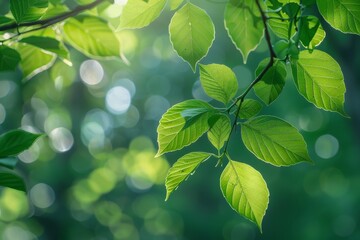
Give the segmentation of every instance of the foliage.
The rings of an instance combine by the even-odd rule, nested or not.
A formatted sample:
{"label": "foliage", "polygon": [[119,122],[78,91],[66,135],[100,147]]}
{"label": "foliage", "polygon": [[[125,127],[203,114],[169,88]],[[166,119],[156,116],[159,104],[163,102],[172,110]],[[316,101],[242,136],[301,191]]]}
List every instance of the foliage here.
{"label": "foliage", "polygon": [[[345,86],[344,79],[340,66],[329,54],[315,48],[320,45],[326,35],[318,17],[307,14],[308,10],[317,7],[325,20],[333,27],[345,33],[360,34],[357,14],[360,10],[360,6],[356,0],[311,1],[255,0],[230,0],[226,5],[224,16],[225,27],[230,38],[243,57],[243,62],[246,63],[251,52],[257,48],[263,38],[266,41],[270,57],[259,63],[254,81],[238,96],[238,80],[230,68],[222,64],[198,64],[207,54],[215,38],[215,28],[209,13],[194,4],[173,0],[170,4],[171,11],[176,10],[169,24],[170,40],[175,51],[195,72],[199,65],[200,81],[205,93],[211,98],[219,102],[212,105],[200,100],[188,100],[172,106],[161,118],[158,128],[158,157],[165,153],[179,150],[195,142],[206,133],[210,142],[216,149],[215,153],[191,152],[184,155],[170,169],[166,180],[167,198],[202,163],[210,157],[217,159],[217,165],[223,165],[225,158],[228,162],[220,177],[220,186],[225,199],[234,210],[256,224],[261,231],[261,224],[269,202],[269,192],[261,174],[250,165],[232,160],[228,148],[230,139],[236,128],[240,128],[242,140],[247,149],[259,159],[276,166],[288,166],[303,162],[311,162],[305,141],[298,130],[284,120],[272,116],[258,115],[262,107],[260,103],[246,97],[252,88],[261,101],[268,105],[274,102],[282,92],[287,74],[292,76],[299,93],[307,100],[319,108],[346,116],[344,105]],[[75,7],[71,10],[61,5],[61,1],[39,1],[23,0],[10,2],[10,13],[0,19],[1,44],[0,49],[0,71],[12,71],[18,66],[22,71],[25,80],[53,66],[56,58],[71,66],[67,45],[71,46],[90,58],[106,59],[111,58],[121,58],[126,61],[121,51],[121,45],[116,31],[145,27],[154,21],[165,8],[166,0],[129,0],[122,10],[120,19],[103,19],[102,10],[114,5],[111,1],[99,0]],[[24,190],[18,181],[8,181],[3,179],[4,185]],[[0,165],[13,167],[14,163],[4,160]],[[20,149],[23,150],[31,145],[27,144]]]}

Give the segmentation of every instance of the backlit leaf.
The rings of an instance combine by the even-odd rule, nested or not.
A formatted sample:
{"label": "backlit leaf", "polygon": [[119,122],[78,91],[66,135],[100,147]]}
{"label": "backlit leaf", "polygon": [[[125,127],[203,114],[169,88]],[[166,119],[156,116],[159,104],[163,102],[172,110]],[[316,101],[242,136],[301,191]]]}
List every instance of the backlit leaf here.
{"label": "backlit leaf", "polygon": [[307,48],[311,50],[315,48],[317,46],[322,42],[326,35],[326,34],[322,27],[318,18],[314,16],[302,16],[301,19],[302,25],[299,37],[302,44]]}
{"label": "backlit leaf", "polygon": [[262,221],[267,209],[269,201],[269,191],[265,181],[259,172],[247,164],[229,160],[229,162],[223,171],[220,178],[220,186],[224,197],[229,204],[236,212],[257,224],[260,230],[262,229]]}
{"label": "backlit leaf", "polygon": [[10,8],[11,12],[18,23],[25,22],[30,22],[38,19],[43,16],[47,9],[48,5],[48,0],[10,0]]}
{"label": "backlit leaf", "polygon": [[243,119],[247,119],[257,115],[261,110],[262,109],[262,105],[257,101],[252,99],[245,99],[242,104],[241,107],[239,114],[239,117]]}
{"label": "backlit leaf", "polygon": [[[231,129],[231,122],[228,116],[223,114],[219,116],[214,116],[215,122],[213,123],[209,122],[211,123],[211,127],[207,134],[209,140],[214,147],[219,150],[223,147],[225,143],[228,139]],[[211,118],[210,121],[212,120]]]}
{"label": "backlit leaf", "polygon": [[281,119],[271,116],[260,116],[251,119],[241,125],[241,133],[242,139],[247,149],[255,155],[259,159],[276,166],[287,166],[299,163],[304,161],[307,162],[312,162],[308,154],[308,153],[306,144],[302,136],[295,127]]}
{"label": "backlit leaf", "polygon": [[35,141],[35,140],[41,136],[41,134],[35,134],[28,132],[18,129],[20,130],[13,130],[0,135],[0,158],[17,155],[18,154],[29,148]]}

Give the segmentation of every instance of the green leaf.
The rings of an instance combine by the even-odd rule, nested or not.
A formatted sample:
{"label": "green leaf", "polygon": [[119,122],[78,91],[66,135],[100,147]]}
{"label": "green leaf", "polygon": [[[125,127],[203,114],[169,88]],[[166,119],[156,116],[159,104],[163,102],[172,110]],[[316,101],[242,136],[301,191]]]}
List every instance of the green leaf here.
{"label": "green leaf", "polygon": [[312,53],[305,51],[301,51],[298,60],[292,63],[292,70],[295,83],[300,94],[306,98],[310,102],[319,108],[330,111],[334,111],[346,116],[344,109],[345,93],[346,90],[343,75],[340,67],[336,61],[331,56],[324,52],[315,49]]}
{"label": "green leaf", "polygon": [[120,56],[120,43],[113,30],[107,23],[107,22],[99,18],[90,16],[78,16],[80,17],[68,19],[65,23],[63,27],[65,38],[73,47],[87,56],[93,58],[102,59],[106,59]]}
{"label": "green leaf", "polygon": [[21,130],[13,130],[0,135],[0,158],[3,158],[16,155],[22,152],[27,149],[34,143],[36,139],[43,135],[39,134],[35,134]]}
{"label": "green leaf", "polygon": [[142,0],[129,0],[125,6],[122,12],[120,19],[120,23],[119,28],[141,28],[147,26],[157,18],[158,18],[165,6],[167,0],[150,0],[146,2]]}
{"label": "green leaf", "polygon": [[6,25],[11,24],[15,22],[13,19],[3,16],[0,16],[0,27]]}
{"label": "green leaf", "polygon": [[262,105],[257,101],[252,99],[245,99],[242,104],[241,107],[239,114],[239,117],[242,119],[247,119],[257,115],[261,110],[262,109]]}
{"label": "green leaf", "polygon": [[33,36],[25,38],[24,38],[19,41],[20,42],[26,43],[42,49],[49,52],[57,54],[60,58],[70,61],[70,58],[69,53],[65,46],[60,42],[54,38],[38,36]]}
{"label": "green leaf", "polygon": [[[264,103],[268,105],[272,103],[280,94],[285,84],[286,74],[287,74],[286,69],[286,65],[281,61],[275,61],[273,66],[269,69],[258,83],[254,87],[255,93]],[[266,66],[270,59],[266,59],[261,62],[256,70],[256,75],[258,76]]]}
{"label": "green leaf", "polygon": [[10,169],[14,169],[14,168],[16,165],[18,161],[18,159],[16,158],[0,158],[0,166],[2,166]]}
{"label": "green leaf", "polygon": [[254,0],[246,0],[242,1],[229,1],[226,6],[224,20],[225,18],[225,26],[232,41],[240,52],[242,54],[244,63],[246,63],[248,56],[251,51],[255,50],[263,37],[264,31],[264,27],[261,18],[259,10]]}
{"label": "green leaf", "polygon": [[308,154],[308,153],[306,144],[302,136],[295,127],[281,119],[271,116],[260,116],[251,119],[242,124],[241,133],[242,139],[247,149],[251,152],[258,158],[266,162],[276,166],[287,166],[299,163],[304,161],[307,162],[312,162]]}
{"label": "green leaf", "polygon": [[[226,141],[227,141],[231,131],[231,122],[228,116],[223,114],[222,114],[218,116],[214,116],[214,117],[210,119],[210,122],[211,127],[207,134],[209,140],[214,147],[218,150],[220,150],[224,145]],[[214,118],[215,119],[214,121],[216,122],[212,123],[211,122]]]}
{"label": "green leaf", "polygon": [[23,43],[19,43],[18,45],[17,43],[17,49],[21,56],[20,66],[22,70],[25,81],[31,78],[37,74],[46,70],[51,67],[54,63],[56,59],[56,55],[52,53],[46,52],[32,45],[27,44]]}
{"label": "green leaf", "polygon": [[10,0],[10,8],[11,12],[18,23],[35,21],[42,17],[46,11],[48,6],[48,0]]}
{"label": "green leaf", "polygon": [[166,197],[165,201],[167,200],[172,192],[177,189],[178,186],[191,175],[192,175],[197,168],[200,164],[208,159],[212,154],[208,153],[200,152],[192,152],[190,153],[185,155],[177,160],[173,166],[169,169],[168,174],[165,181],[166,191]]}
{"label": "green leaf", "polygon": [[22,191],[26,192],[26,187],[23,179],[20,177],[12,173],[8,172],[0,172],[0,186],[6,187]]}
{"label": "green leaf", "polygon": [[326,34],[322,27],[318,18],[314,16],[304,16],[302,17],[301,18],[301,27],[300,31],[299,38],[302,44],[307,48],[311,50],[315,48],[317,46],[321,44],[321,43],[324,39]]}
{"label": "green leaf", "polygon": [[170,38],[173,47],[179,56],[184,60],[189,63],[193,71],[195,71],[196,65],[207,53],[212,44],[215,37],[215,31],[213,23],[211,19],[206,12],[202,9],[190,3],[187,3],[180,9],[176,12],[172,18],[169,26]]}
{"label": "green leaf", "polygon": [[170,10],[174,10],[178,8],[183,2],[185,0],[171,0],[169,1],[170,9]]}
{"label": "green leaf", "polygon": [[15,50],[4,45],[0,45],[0,71],[4,71],[15,70],[21,59],[20,54]]}
{"label": "green leaf", "polygon": [[[215,114],[217,110],[215,110],[212,106],[205,102],[200,100],[188,100],[177,104],[173,106],[164,114],[160,120],[159,125],[157,129],[158,135],[157,139],[159,147],[158,152],[156,156],[159,156],[167,152],[175,151],[181,149],[186,146],[194,142],[201,136],[209,129],[208,121],[211,116]],[[186,120],[182,114],[185,110],[189,111],[194,109],[203,111],[203,114],[199,115],[196,120],[189,126],[185,127]]]}
{"label": "green leaf", "polygon": [[332,27],[345,33],[351,33],[355,34],[360,35],[360,2],[357,0],[326,0],[328,1],[321,0],[317,0],[317,5],[319,10],[321,14],[324,18]]}
{"label": "green leaf", "polygon": [[260,230],[262,229],[262,221],[267,209],[269,201],[269,191],[265,181],[260,173],[252,167],[244,163],[229,160],[229,162],[223,171],[220,177],[220,187],[224,197],[231,207],[238,213],[253,222],[256,223]]}
{"label": "green leaf", "polygon": [[230,102],[237,92],[238,88],[238,83],[234,72],[228,67],[224,65],[216,64],[210,64],[208,65],[200,65],[200,81],[203,88],[207,95],[214,99],[226,104]]}

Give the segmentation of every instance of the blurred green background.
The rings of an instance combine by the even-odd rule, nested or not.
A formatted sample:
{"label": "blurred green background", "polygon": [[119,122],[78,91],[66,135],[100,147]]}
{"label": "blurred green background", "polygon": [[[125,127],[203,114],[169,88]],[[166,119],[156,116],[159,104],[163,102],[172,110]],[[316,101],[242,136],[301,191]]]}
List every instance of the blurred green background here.
{"label": "blurred green background", "polygon": [[[57,239],[92,239],[96,240],[115,239],[144,240],[179,239],[227,239],[232,240],[279,239],[306,240],[333,239],[360,240],[360,48],[360,37],[341,34],[323,23],[327,38],[320,48],[329,53],[339,62],[343,70],[347,87],[346,107],[351,119],[317,109],[298,94],[290,77],[282,94],[270,107],[264,107],[261,113],[275,115],[289,121],[300,130],[308,144],[308,149],[315,164],[301,164],[287,168],[277,168],[259,161],[247,151],[241,142],[239,131],[233,135],[230,146],[230,153],[233,158],[250,164],[263,174],[271,194],[269,207],[263,222],[263,235],[254,225],[235,213],[228,205],[222,195],[219,186],[219,177],[223,167],[214,168],[217,160],[211,159],[204,164],[165,202],[164,180],[168,169],[180,156],[192,150],[212,150],[206,138],[201,138],[198,143],[179,152],[154,159],[156,148],[156,128],[161,115],[173,104],[191,98],[208,100],[201,88],[198,77],[172,50],[167,31],[172,12],[166,11],[154,24],[142,30],[118,32],[124,54],[131,64],[127,65],[119,60],[101,61],[88,59],[75,50],[71,50],[72,68],[58,61],[52,68],[23,83],[21,72],[0,73],[0,132],[19,127],[32,131],[44,132],[48,135],[42,138],[27,151],[21,154],[17,172],[27,180],[28,193],[7,189],[0,189],[0,240]],[[236,72],[240,85],[239,94],[252,81],[257,63],[268,56],[266,44],[262,42],[256,52],[250,55],[247,65],[243,65],[241,57],[227,36],[223,26],[224,3],[197,1],[200,6],[205,8],[214,21],[216,29],[216,39],[208,55],[201,63],[224,63]],[[115,19],[120,12],[109,12]],[[249,96],[256,99],[253,91]]]}

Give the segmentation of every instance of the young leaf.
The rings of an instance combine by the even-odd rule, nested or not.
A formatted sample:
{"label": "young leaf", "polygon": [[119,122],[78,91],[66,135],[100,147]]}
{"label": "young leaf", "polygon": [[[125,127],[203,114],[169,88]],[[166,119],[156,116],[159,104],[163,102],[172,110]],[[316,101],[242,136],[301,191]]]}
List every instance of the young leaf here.
{"label": "young leaf", "polygon": [[230,102],[237,92],[238,88],[238,83],[236,77],[234,73],[231,69],[224,65],[216,64],[211,64],[207,65],[200,65],[200,81],[203,88],[207,95],[214,99],[226,104]]}
{"label": "young leaf", "polygon": [[23,179],[20,177],[12,173],[8,172],[0,172],[0,186],[6,187],[22,191],[26,192],[26,187]]}
{"label": "young leaf", "polygon": [[232,41],[240,52],[242,54],[244,63],[246,63],[248,56],[250,52],[256,49],[262,38],[264,33],[264,27],[261,18],[259,10],[254,0],[245,0],[241,1],[229,1],[226,6],[224,20],[225,18],[225,26]]}
{"label": "young leaf", "polygon": [[257,115],[261,110],[262,109],[262,105],[257,101],[252,99],[245,99],[242,104],[241,107],[239,114],[239,117],[242,119],[248,119],[252,117]]}
{"label": "young leaf", "polygon": [[195,71],[196,65],[207,53],[212,44],[215,37],[215,31],[213,23],[211,19],[206,12],[202,9],[190,3],[187,3],[180,9],[176,12],[172,18],[169,26],[170,38],[173,47],[179,56],[187,62],[188,62],[191,67],[193,71]]}
{"label": "young leaf", "polygon": [[13,130],[0,135],[0,158],[17,155],[27,149],[34,143],[36,139],[43,135],[39,134],[35,134],[28,132],[18,129],[20,130]]}
{"label": "young leaf", "polygon": [[314,16],[305,16],[301,17],[301,28],[299,36],[301,43],[307,48],[311,50],[313,49],[321,43],[325,37],[326,34],[322,27],[318,18]]}
{"label": "young leaf", "polygon": [[344,97],[346,89],[345,87],[344,78],[340,67],[336,61],[331,56],[324,52],[315,49],[312,53],[305,51],[301,51],[298,60],[293,62],[292,65],[293,76],[299,93],[305,97],[310,102],[319,108],[330,111],[334,111],[346,116],[344,109]]}
{"label": "young leaf", "polygon": [[48,0],[10,0],[10,9],[15,19],[18,23],[27,22],[29,22],[37,20],[46,12],[48,5]]}
{"label": "young leaf", "polygon": [[122,12],[120,19],[120,23],[119,28],[123,29],[126,28],[141,28],[147,26],[157,18],[158,18],[165,6],[167,0],[151,0],[147,1],[141,0],[129,0],[125,6]]}
{"label": "young leaf", "polygon": [[30,37],[24,38],[19,41],[20,42],[26,43],[42,49],[46,51],[51,52],[57,54],[60,58],[65,59],[69,61],[70,59],[69,53],[65,46],[60,42],[57,40],[53,38],[48,37],[36,36],[32,36]]}
{"label": "young leaf", "polygon": [[272,116],[260,116],[251,119],[241,125],[242,129],[241,133],[242,139],[247,149],[255,155],[259,159],[276,166],[287,166],[299,163],[304,161],[307,162],[312,162],[308,154],[306,143],[301,135],[296,128],[283,120]]}
{"label": "young leaf", "polygon": [[0,158],[0,166],[5,167],[10,169],[14,169],[14,168],[16,165],[18,161],[18,159],[16,158]]}
{"label": "young leaf", "polygon": [[[280,94],[285,84],[286,74],[287,74],[286,69],[286,65],[281,61],[275,61],[274,65],[270,68],[259,82],[254,86],[254,90],[256,94],[264,103],[268,105],[272,103]],[[266,59],[261,62],[256,70],[256,75],[259,75],[264,68],[265,68],[269,61],[270,60]]]}
{"label": "young leaf", "polygon": [[107,22],[99,18],[91,16],[80,16],[75,18],[71,18],[66,21],[63,27],[65,38],[73,47],[87,56],[93,58],[108,59],[106,58],[120,57],[120,44],[113,30],[107,23]]}
{"label": "young leaf", "polygon": [[178,8],[183,2],[185,0],[170,0],[169,2],[170,6],[170,10],[174,10]]}
{"label": "young leaf", "polygon": [[22,70],[25,81],[31,78],[37,74],[46,70],[51,67],[54,63],[56,59],[56,55],[52,53],[42,51],[41,49],[31,45],[23,43],[19,43],[18,45],[17,43],[17,49],[19,52],[21,56],[20,66]]}
{"label": "young leaf", "polygon": [[[164,114],[160,120],[159,125],[157,129],[158,135],[157,139],[159,147],[158,152],[156,156],[159,156],[165,153],[181,149],[186,146],[194,142],[209,129],[208,119],[212,116],[217,112],[212,106],[205,102],[200,100],[188,100],[177,104],[173,106]],[[184,110],[188,111],[193,110],[196,109],[195,111],[203,111],[203,113],[199,115],[193,123],[185,127],[186,120],[182,114]]]}
{"label": "young leaf", "polygon": [[20,61],[21,59],[20,54],[15,50],[4,45],[0,45],[0,71],[4,71],[15,70],[15,69]]}
{"label": "young leaf", "polygon": [[229,160],[229,162],[223,171],[220,177],[220,186],[224,197],[231,207],[238,213],[253,222],[256,223],[260,230],[262,229],[262,221],[267,209],[269,201],[269,191],[265,181],[259,172],[247,164]]}
{"label": "young leaf", "polygon": [[[228,139],[231,129],[231,122],[228,116],[222,114],[218,116],[214,116],[213,118],[209,119],[211,127],[207,134],[209,140],[214,147],[219,150],[223,147],[225,143]],[[210,122],[214,119],[215,122],[213,123]]]}
{"label": "young leaf", "polygon": [[360,5],[359,0],[326,0],[328,1],[321,0],[317,0],[317,5],[319,10],[321,14],[324,18],[332,27],[345,33],[351,33],[355,34],[360,35]]}
{"label": "young leaf", "polygon": [[169,169],[168,174],[165,181],[166,191],[166,197],[165,201],[167,200],[172,192],[177,189],[177,187],[193,173],[201,163],[205,161],[212,155],[211,153],[199,152],[192,152],[190,153],[185,155],[177,160],[173,166]]}

